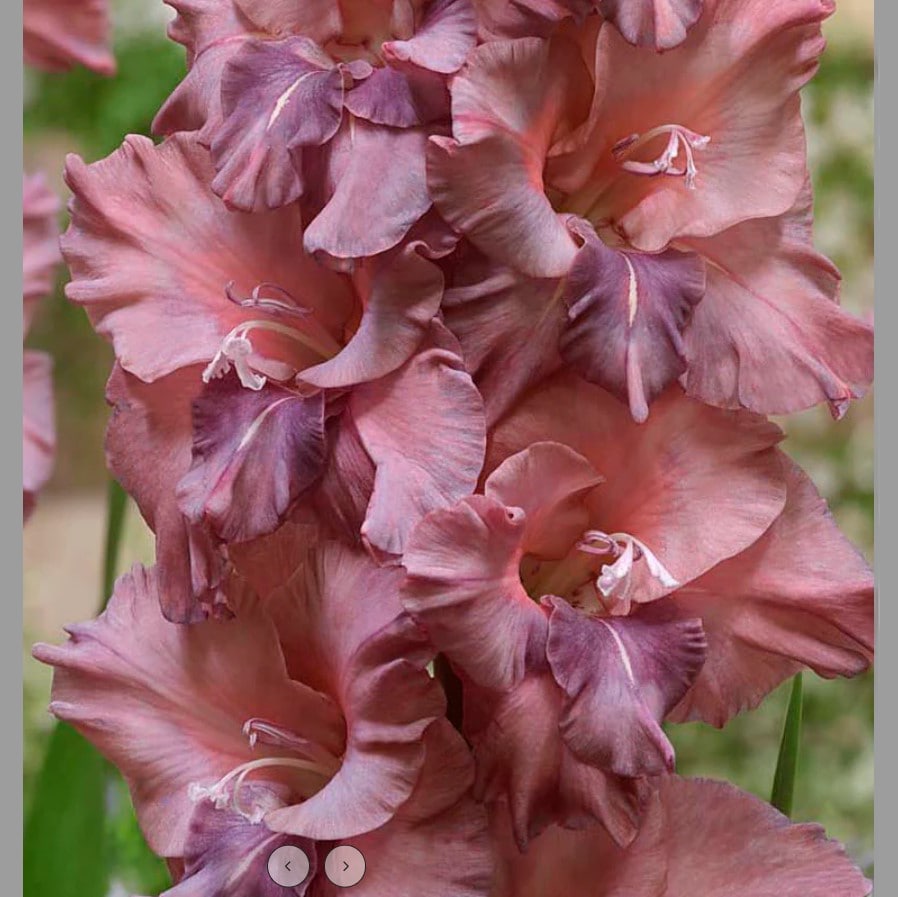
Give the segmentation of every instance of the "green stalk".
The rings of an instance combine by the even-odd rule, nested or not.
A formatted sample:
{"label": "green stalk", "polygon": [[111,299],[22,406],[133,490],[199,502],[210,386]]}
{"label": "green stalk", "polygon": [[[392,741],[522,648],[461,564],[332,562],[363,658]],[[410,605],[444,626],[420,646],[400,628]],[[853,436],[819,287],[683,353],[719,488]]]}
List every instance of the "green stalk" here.
{"label": "green stalk", "polygon": [[790,698],[784,725],[770,803],[788,817],[792,815],[793,801],[799,754],[802,719],[802,701],[803,697],[802,674],[798,673],[793,680]]}
{"label": "green stalk", "polygon": [[127,504],[127,495],[116,480],[110,478],[107,494],[107,508],[105,546],[104,552],[100,610],[104,609],[113,589],[118,565],[118,561],[123,533],[125,515]]}

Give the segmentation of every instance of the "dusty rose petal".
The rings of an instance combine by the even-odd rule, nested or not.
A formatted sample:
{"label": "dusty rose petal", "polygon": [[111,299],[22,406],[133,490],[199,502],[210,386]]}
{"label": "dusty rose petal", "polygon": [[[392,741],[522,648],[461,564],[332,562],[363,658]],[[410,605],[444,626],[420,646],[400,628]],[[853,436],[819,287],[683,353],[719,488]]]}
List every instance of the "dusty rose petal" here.
{"label": "dusty rose petal", "polygon": [[50,190],[42,174],[31,176],[23,175],[23,194],[22,198],[23,220],[23,336],[29,330],[38,301],[49,294],[53,288],[54,270],[60,259],[56,218],[60,204],[58,199]]}
{"label": "dusty rose petal", "polygon": [[187,50],[188,63],[192,67],[199,55],[209,47],[246,34],[252,30],[252,24],[241,12],[237,3],[218,0],[166,0],[167,4],[175,10],[176,16],[168,25],[168,35],[171,39],[183,45]]}
{"label": "dusty rose petal", "polygon": [[348,401],[362,444],[377,468],[371,499],[361,536],[374,549],[387,555],[401,555],[414,524],[432,510],[448,507],[474,490],[482,466],[485,447],[485,431],[482,401],[462,362],[456,340],[440,325],[433,321],[428,340],[408,362],[391,375],[354,388]]}
{"label": "dusty rose petal", "polygon": [[33,509],[37,494],[47,481],[52,471],[56,445],[52,371],[52,359],[44,353],[25,349],[23,356],[22,404],[23,408],[22,432],[23,444],[23,519],[27,520]]}
{"label": "dusty rose petal", "polygon": [[220,587],[225,563],[205,528],[189,524],[178,507],[176,485],[190,468],[193,436],[191,406],[202,386],[199,368],[187,368],[170,375],[153,384],[145,384],[115,365],[107,387],[107,401],[114,407],[106,435],[107,464],[111,472],[136,502],[145,520],[156,536],[157,576],[163,615],[178,624],[197,621],[226,607]]}
{"label": "dusty rose petal", "polygon": [[[72,223],[63,238],[63,252],[73,276],[65,292],[70,299],[85,306],[97,331],[112,340],[117,359],[125,369],[148,382],[186,365],[211,362],[225,337],[238,325],[260,317],[258,309],[237,304],[226,297],[229,284],[235,295],[248,296],[259,284],[274,284],[312,311],[311,319],[335,342],[355,300],[347,280],[300,253],[301,217],[297,208],[252,214],[229,211],[209,188],[213,173],[207,152],[189,135],[177,135],[156,146],[146,138],[130,136],[121,148],[106,159],[88,166],[75,156],[68,157],[67,180],[74,193]],[[321,359],[316,353],[309,352],[306,363]]]}
{"label": "dusty rose petal", "polygon": [[492,257],[534,277],[561,277],[574,260],[576,248],[559,217],[541,191],[539,171],[530,154],[519,144],[502,134],[484,138],[473,144],[460,144],[446,138],[432,138],[428,151],[427,172],[428,185],[441,215],[480,249]]}
{"label": "dusty rose petal", "polygon": [[428,334],[432,322],[438,312],[443,292],[443,277],[439,268],[428,259],[429,249],[422,240],[411,240],[383,257],[362,263],[357,270],[356,283],[364,303],[364,310],[357,330],[341,352],[330,360],[306,369],[300,375],[301,381],[323,388],[337,388],[375,380],[393,372],[409,359]]}
{"label": "dusty rose petal", "polygon": [[651,624],[635,618],[588,618],[559,598],[543,599],[551,611],[546,652],[554,678],[566,695],[559,729],[567,745],[582,762],[628,777],[659,774],[673,770],[674,750],[661,728],[661,722],[689,689],[704,661],[706,645],[700,619]]}
{"label": "dusty rose petal", "polygon": [[428,153],[428,184],[438,210],[451,225],[492,258],[535,277],[560,277],[569,269],[576,247],[543,191],[542,170],[550,143],[582,118],[588,105],[589,77],[575,45],[533,38],[485,44],[470,54],[467,66],[452,82],[453,140],[433,137]]}
{"label": "dusty rose petal", "polygon": [[383,57],[390,62],[410,63],[437,72],[448,74],[456,71],[462,66],[469,51],[474,48],[477,38],[477,16],[471,0],[433,0],[427,7],[421,24],[410,39],[387,41],[382,46]]}
{"label": "dusty rose petal", "polygon": [[403,128],[426,124],[450,117],[449,98],[444,79],[425,70],[409,71],[385,66],[374,70],[371,75],[358,83],[346,95],[345,106],[352,114],[365,119],[371,123]]}
{"label": "dusty rose petal", "polygon": [[341,3],[334,0],[304,0],[300,3],[290,0],[233,0],[235,7],[241,11],[251,23],[272,35],[287,34],[301,34],[309,37],[323,45],[339,34],[341,26]]}
{"label": "dusty rose petal", "polygon": [[603,479],[583,456],[563,445],[550,442],[539,442],[508,458],[491,473],[484,486],[484,494],[508,507],[521,509],[526,514],[523,541],[524,550],[544,558],[560,558],[566,555],[571,546],[589,525],[585,499]]}
{"label": "dusty rose petal", "polygon": [[597,6],[603,17],[613,23],[629,43],[639,46],[651,47],[659,51],[671,49],[684,41],[688,32],[702,14],[703,0],[598,0]]}
{"label": "dusty rose petal", "polygon": [[721,407],[746,407],[761,413],[776,414],[800,411],[825,400],[839,417],[851,399],[864,395],[873,378],[873,326],[840,309],[837,303],[840,276],[830,261],[814,251],[811,234],[811,190],[808,182],[793,209],[785,216],[743,223],[707,240],[684,241],[684,245],[709,260],[707,292],[684,339],[688,366],[683,382],[690,394]]}
{"label": "dusty rose petal", "polygon": [[530,672],[518,686],[503,695],[480,693],[474,699],[486,702],[489,709],[486,726],[467,733],[473,745],[478,766],[477,797],[491,804],[505,799],[509,808],[514,838],[520,850],[524,850],[530,840],[554,822],[575,828],[601,824],[619,844],[629,843],[636,834],[643,795],[641,785],[636,781],[619,778],[578,760],[562,739],[558,731],[563,695],[548,672]]}
{"label": "dusty rose petal", "polygon": [[789,494],[782,514],[754,546],[716,568],[658,605],[658,612],[701,618],[709,641],[707,662],[690,692],[672,713],[674,720],[701,719],[719,727],[739,711],[755,707],[776,686],[805,665],[826,678],[855,675],[867,669],[872,659],[874,638],[873,574],[860,554],[841,533],[813,484],[793,462],[783,457]]}
{"label": "dusty rose petal", "polygon": [[[778,516],[785,501],[785,485],[779,456],[774,447],[783,436],[779,429],[762,418],[745,412],[725,412],[688,399],[674,387],[657,399],[646,424],[635,423],[626,408],[607,392],[570,374],[560,374],[529,395],[494,431],[485,468],[489,472],[506,458],[532,442],[549,439],[567,445],[587,458],[606,481],[589,498],[591,526],[607,533],[625,532],[643,541],[679,583],[684,584],[753,544]],[[670,590],[649,583],[636,600],[649,601]],[[577,408],[577,414],[561,413],[560,409]]]}
{"label": "dusty rose petal", "polygon": [[642,423],[648,416],[650,403],[687,368],[683,335],[705,290],[705,267],[699,256],[672,251],[651,255],[619,251],[604,245],[587,222],[577,221],[573,230],[583,241],[565,282],[563,297],[568,307],[568,322],[558,346],[565,361],[590,381],[598,384],[628,404],[634,419]]}
{"label": "dusty rose petal", "polygon": [[480,36],[484,41],[502,38],[514,38],[535,36],[548,37],[560,23],[572,18],[579,23],[593,10],[594,4],[591,0],[516,0],[510,3],[506,0],[472,0],[478,14]]}
{"label": "dusty rose petal", "polygon": [[557,280],[527,277],[509,268],[491,263],[477,253],[459,256],[458,276],[444,296],[443,311],[446,324],[460,341],[467,366],[484,399],[488,426],[492,427],[521,397],[528,389],[544,380],[562,365],[557,346],[565,319]]}
{"label": "dusty rose petal", "polygon": [[78,63],[104,75],[115,74],[115,62],[109,47],[110,26],[107,0],[26,0],[23,4],[23,58],[27,65],[53,72],[65,71]]}
{"label": "dusty rose petal", "polygon": [[[464,741],[446,720],[438,720],[431,725],[424,737],[426,756],[417,785],[409,798],[385,826],[350,842],[369,859],[364,878],[352,890],[361,897],[444,897],[447,893],[457,897],[484,897],[488,894],[493,867],[484,808],[467,794],[474,773],[472,757]],[[339,889],[322,881],[322,893],[334,897],[343,892]]]}
{"label": "dusty rose petal", "polygon": [[[347,161],[337,180],[335,189],[324,207],[309,224],[304,236],[304,246],[309,253],[322,252],[339,259],[362,258],[386,251],[396,245],[432,205],[426,182],[425,159],[427,131],[417,128],[382,128],[356,118],[352,123],[352,137]],[[381,172],[381,176],[372,180],[371,171]]]}
{"label": "dusty rose petal", "polygon": [[[668,887],[672,893],[709,897],[735,890],[743,897],[863,897],[870,893],[871,886],[837,842],[827,839],[822,828],[814,824],[795,825],[766,802],[740,791],[728,783],[673,778],[664,781],[662,797],[667,816],[667,836],[669,840]],[[700,864],[694,861],[698,853],[704,858]]]}
{"label": "dusty rose petal", "polygon": [[[325,787],[303,802],[270,812],[264,819],[270,828],[320,840],[347,838],[377,828],[391,818],[414,790],[424,761],[423,734],[432,721],[444,715],[445,701],[441,688],[424,670],[434,652],[418,628],[401,611],[398,599],[400,575],[396,570],[378,568],[369,558],[332,543],[315,551],[301,571],[281,590],[270,596],[268,605],[281,634],[291,675],[332,696],[343,709],[347,724],[346,745],[340,769]],[[318,634],[314,641],[307,638],[310,631]]]}
{"label": "dusty rose petal", "polygon": [[106,611],[96,620],[69,628],[70,640],[62,646],[37,645],[33,652],[38,659],[56,667],[50,711],[84,733],[119,767],[129,784],[141,827],[153,851],[164,857],[184,856],[193,804],[187,786],[216,779],[243,763],[265,755],[265,744],[258,743],[254,752],[242,730],[245,721],[258,716],[289,730],[301,731],[339,752],[339,718],[333,703],[317,692],[289,678],[273,624],[256,601],[243,601],[238,619],[186,627],[167,622],[159,613],[158,582],[154,572],[137,567],[119,580]]}
{"label": "dusty rose petal", "polygon": [[506,833],[507,819],[502,812],[494,813],[491,826],[501,859],[494,897],[561,897],[586,893],[583,882],[589,882],[590,897],[661,897],[720,897],[725,894],[758,897],[868,897],[872,887],[837,842],[827,839],[820,825],[793,824],[769,804],[726,783],[669,776],[660,780],[660,794],[651,804],[636,840],[625,851],[613,843],[598,826],[574,833],[554,827],[530,843],[526,855],[515,851]]}
{"label": "dusty rose petal", "polygon": [[177,485],[178,505],[190,523],[207,525],[222,541],[243,541],[272,532],[295,503],[316,483],[326,463],[325,400],[321,392],[307,397],[271,384],[259,391],[247,390],[234,374],[208,383],[193,403],[193,461],[190,470]]}
{"label": "dusty rose petal", "polygon": [[495,688],[509,688],[523,679],[528,654],[541,654],[545,640],[546,625],[544,615],[522,587],[518,571],[526,522],[518,509],[509,509],[496,500],[473,495],[447,510],[438,510],[428,515],[411,533],[402,559],[408,576],[402,588],[402,604],[424,627],[435,646],[476,683]]}
{"label": "dusty rose petal", "polygon": [[280,41],[249,40],[228,60],[221,77],[222,125],[211,134],[211,150],[217,173],[212,183],[213,190],[231,207],[248,211],[281,207],[301,196],[302,181],[295,152],[303,146],[323,144],[335,134],[341,123],[344,92],[343,74],[313,42],[303,38],[288,38]]}

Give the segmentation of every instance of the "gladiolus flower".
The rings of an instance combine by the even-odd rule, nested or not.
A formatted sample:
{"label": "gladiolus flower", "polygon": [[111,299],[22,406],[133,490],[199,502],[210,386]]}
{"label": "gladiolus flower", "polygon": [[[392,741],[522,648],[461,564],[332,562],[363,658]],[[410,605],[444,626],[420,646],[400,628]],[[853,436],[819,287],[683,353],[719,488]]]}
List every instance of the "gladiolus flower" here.
{"label": "gladiolus flower", "polygon": [[[837,307],[838,274],[829,261],[814,252],[810,234],[811,210],[798,91],[813,73],[823,44],[819,24],[833,10],[828,0],[809,0],[775,6],[730,0],[709,1],[685,41],[665,54],[628,44],[615,29],[593,15],[581,28],[563,24],[549,36],[490,42],[475,49],[452,84],[453,137],[432,136],[428,156],[428,182],[438,211],[490,260],[479,281],[462,271],[449,322],[477,354],[506,353],[508,344],[533,343],[528,358],[530,369],[566,364],[626,402],[636,420],[646,420],[651,402],[678,379],[690,395],[717,406],[787,414],[826,401],[839,416],[852,398],[862,395],[872,378],[872,329]],[[505,408],[519,395],[513,382],[494,402]]]}
{"label": "gladiolus flower", "polygon": [[220,605],[221,562],[213,544],[245,541],[272,532],[297,507],[326,490],[331,529],[386,556],[400,554],[408,529],[425,513],[472,491],[482,462],[484,438],[481,400],[461,362],[457,342],[435,318],[442,294],[442,274],[431,260],[445,251],[445,233],[423,221],[411,239],[384,256],[361,262],[351,275],[328,270],[298,248],[302,227],[297,207],[252,214],[228,210],[209,188],[212,175],[206,153],[191,136],[179,135],[158,146],[135,136],[109,158],[88,167],[71,157],[66,176],[74,194],[71,225],[62,247],[73,276],[66,295],[85,306],[97,330],[112,340],[120,368],[110,381],[109,398],[116,408],[109,433],[109,461],[156,530],[165,613],[175,621],[195,619]]}
{"label": "gladiolus flower", "polygon": [[[329,847],[350,842],[370,857],[361,893],[371,895],[409,894],[395,884],[404,877],[424,894],[486,895],[489,874],[485,813],[466,795],[473,775],[468,749],[445,719],[442,692],[424,669],[433,652],[396,600],[399,572],[380,568],[362,556],[331,542],[301,557],[294,577],[263,603],[236,578],[227,583],[238,618],[186,627],[168,622],[159,613],[155,572],[137,568],[119,581],[107,610],[96,621],[69,628],[70,641],[62,646],[36,645],[35,657],[56,667],[51,711],[80,730],[122,769],[131,789],[139,821],[152,849],[184,870],[171,895],[269,893],[266,860],[275,847],[288,843],[302,847],[310,857],[312,873],[299,894],[320,880],[313,893],[332,893],[320,873]],[[447,852],[432,858],[427,848],[437,840]]]}
{"label": "gladiolus flower", "polygon": [[[756,705],[771,689],[805,665],[825,676],[854,675],[866,668],[872,655],[872,581],[866,564],[838,532],[806,477],[774,447],[781,437],[779,430],[754,414],[719,411],[671,392],[661,397],[649,422],[637,426],[609,394],[568,374],[537,391],[493,431],[482,494],[428,515],[415,529],[402,560],[408,572],[402,601],[464,678],[471,702],[480,707],[471,736],[482,767],[481,794],[489,799],[507,798],[520,845],[539,831],[547,819],[574,825],[584,808],[573,800],[553,811],[545,806],[545,792],[576,792],[574,780],[651,777],[673,769],[673,751],[659,724],[666,718],[699,718],[720,725],[739,710]],[[621,843],[627,842],[627,813],[605,805],[591,811]],[[541,755],[519,753],[523,728],[539,717],[548,746]],[[558,413],[568,402],[578,409],[576,416]]]}
{"label": "gladiolus flower", "polygon": [[227,0],[223,2],[170,0],[178,13],[170,34],[189,49],[190,72],[157,117],[154,127],[161,132],[198,131],[201,142],[209,146],[216,170],[212,187],[232,209],[275,209],[302,198],[306,212],[305,249],[343,259],[371,256],[394,247],[431,206],[423,163],[428,134],[449,132],[447,77],[459,69],[476,41],[476,16],[469,0],[357,3],[321,0],[314,3],[272,4],[264,0]]}

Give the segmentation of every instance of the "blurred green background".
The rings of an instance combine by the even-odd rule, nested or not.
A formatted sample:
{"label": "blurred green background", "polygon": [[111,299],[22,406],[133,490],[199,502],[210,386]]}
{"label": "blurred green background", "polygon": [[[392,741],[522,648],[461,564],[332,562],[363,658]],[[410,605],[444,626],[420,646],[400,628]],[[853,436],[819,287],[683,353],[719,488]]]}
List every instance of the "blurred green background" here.
{"label": "blurred green background", "polygon": [[[25,531],[25,627],[23,644],[25,732],[24,798],[28,807],[52,723],[46,711],[49,673],[29,657],[30,644],[39,639],[60,640],[62,624],[94,615],[100,590],[106,483],[101,442],[107,413],[101,396],[112,358],[108,347],[93,334],[82,312],[61,298],[62,271],[58,291],[44,305],[27,344],[48,350],[54,357],[59,451],[54,477]],[[873,314],[873,77],[872,0],[844,0],[827,28],[829,46],[819,73],[803,95],[815,192],[817,248],[832,257],[843,272],[843,304],[859,314]],[[119,0],[113,3],[118,76],[107,80],[80,69],[61,76],[26,72],[24,124],[26,171],[45,170],[61,196],[67,196],[61,175],[65,153],[74,151],[92,161],[116,149],[125,133],[148,133],[152,117],[184,72],[183,50],[164,37],[168,11],[159,1]],[[873,827],[873,682],[870,674],[851,681],[825,682],[813,676],[805,676],[805,722],[795,798],[795,818],[823,822],[829,834],[844,841],[869,873],[872,869]],[[785,447],[809,471],[849,536],[873,559],[873,457],[872,396],[854,405],[838,425],[823,408],[783,421],[789,435]],[[682,774],[724,777],[765,798],[769,796],[788,693],[787,686],[772,694],[759,710],[743,715],[721,732],[698,723],[670,728]],[[113,872],[113,893],[156,893],[167,885],[165,869],[145,853],[122,786],[109,792],[106,847]],[[128,514],[120,567],[152,559],[152,541],[135,511]]]}

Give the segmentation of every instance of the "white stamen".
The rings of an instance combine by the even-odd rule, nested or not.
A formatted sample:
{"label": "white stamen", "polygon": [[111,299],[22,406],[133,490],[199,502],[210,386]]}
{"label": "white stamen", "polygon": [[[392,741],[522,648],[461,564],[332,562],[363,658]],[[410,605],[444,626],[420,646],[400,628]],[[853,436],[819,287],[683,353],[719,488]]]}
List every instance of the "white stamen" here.
{"label": "white stamen", "polygon": [[579,550],[596,555],[611,555],[615,560],[610,564],[603,564],[595,585],[603,597],[612,599],[616,603],[611,610],[626,613],[629,607],[634,565],[638,560],[643,559],[651,575],[667,589],[675,588],[679,583],[646,544],[629,534],[620,532],[609,534],[594,529],[586,532],[577,546]]}
{"label": "white stamen", "polygon": [[242,385],[246,388],[258,391],[264,387],[267,381],[266,377],[257,373],[252,369],[249,359],[255,350],[248,335],[253,329],[273,332],[286,336],[315,352],[325,360],[333,357],[334,352],[318,343],[314,338],[294,328],[277,322],[260,319],[244,321],[231,330],[225,337],[217,353],[202,374],[203,382],[208,383],[212,379],[220,378],[229,372],[232,366],[236,371]]}
{"label": "white stamen", "polygon": [[[694,189],[697,172],[693,151],[705,149],[710,141],[710,136],[702,135],[676,124],[667,124],[652,129],[642,134],[632,134],[617,142],[612,148],[613,157],[621,162],[621,167],[631,173],[652,176],[663,174],[679,177],[684,177],[687,188]],[[648,162],[638,161],[631,158],[634,152],[663,134],[670,134],[665,150],[656,158]],[[686,159],[685,167],[678,167],[673,164],[678,157],[682,148]]]}
{"label": "white stamen", "polygon": [[333,772],[316,763],[293,758],[269,757],[241,764],[211,785],[203,785],[197,782],[190,783],[188,787],[188,795],[193,804],[206,800],[212,802],[216,809],[224,809],[229,807],[252,823],[259,823],[265,811],[259,807],[247,808],[240,803],[240,791],[247,776],[258,769],[272,767],[283,767],[302,770],[321,777],[325,782],[331,779]]}

